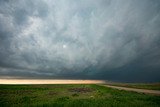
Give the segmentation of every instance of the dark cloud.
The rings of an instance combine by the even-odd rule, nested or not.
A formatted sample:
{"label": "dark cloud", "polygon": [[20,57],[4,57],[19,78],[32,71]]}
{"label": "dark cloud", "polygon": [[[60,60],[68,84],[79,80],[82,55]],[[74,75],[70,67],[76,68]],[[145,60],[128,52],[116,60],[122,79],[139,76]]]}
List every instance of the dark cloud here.
{"label": "dark cloud", "polygon": [[77,1],[71,0],[20,0],[1,0],[0,3],[0,75],[3,79],[5,76],[25,78],[51,78],[96,79],[113,80],[117,81],[146,82],[155,82],[160,81],[160,29],[160,4],[159,0],[108,0],[81,0]]}

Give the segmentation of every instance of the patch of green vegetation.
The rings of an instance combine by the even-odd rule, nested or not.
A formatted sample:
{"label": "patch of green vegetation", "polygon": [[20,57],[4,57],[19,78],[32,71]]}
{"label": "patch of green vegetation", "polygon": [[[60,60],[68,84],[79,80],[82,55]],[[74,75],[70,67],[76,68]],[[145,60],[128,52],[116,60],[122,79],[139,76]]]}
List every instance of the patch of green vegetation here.
{"label": "patch of green vegetation", "polygon": [[74,97],[80,96],[78,95],[80,94],[75,93],[71,95]]}
{"label": "patch of green vegetation", "polygon": [[122,91],[105,87],[104,86],[88,84],[86,85],[82,84],[72,85],[71,84],[65,85],[60,85],[56,84],[58,85],[0,85],[0,106],[3,107],[14,107],[12,106],[19,107],[37,106],[42,107],[116,107],[158,107],[160,104],[160,96],[156,96],[137,93],[136,92],[132,92]]}
{"label": "patch of green vegetation", "polygon": [[70,99],[69,98],[68,96],[64,96],[66,97],[61,97],[56,99],[56,102],[64,102]]}
{"label": "patch of green vegetation", "polygon": [[147,83],[149,84],[139,83],[109,83],[109,85],[119,86],[131,88],[145,89],[154,90],[160,90],[160,83],[153,83],[151,84]]}

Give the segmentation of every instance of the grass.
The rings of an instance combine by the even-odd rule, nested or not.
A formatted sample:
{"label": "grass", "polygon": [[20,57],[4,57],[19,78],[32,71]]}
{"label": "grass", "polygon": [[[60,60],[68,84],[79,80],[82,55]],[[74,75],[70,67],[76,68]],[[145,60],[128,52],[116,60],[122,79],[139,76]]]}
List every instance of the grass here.
{"label": "grass", "polygon": [[132,92],[122,91],[105,87],[97,85],[90,84],[86,85],[82,84],[72,85],[60,85],[56,84],[58,85],[0,85],[0,106],[3,107],[30,107],[34,106],[43,107],[159,107],[160,105],[160,98],[159,96],[147,95],[134,92]]}
{"label": "grass", "polygon": [[118,86],[126,87],[131,88],[145,89],[154,90],[160,90],[160,83],[151,83],[153,84],[149,83],[151,84],[147,83],[149,84],[139,83],[108,83],[109,85]]}

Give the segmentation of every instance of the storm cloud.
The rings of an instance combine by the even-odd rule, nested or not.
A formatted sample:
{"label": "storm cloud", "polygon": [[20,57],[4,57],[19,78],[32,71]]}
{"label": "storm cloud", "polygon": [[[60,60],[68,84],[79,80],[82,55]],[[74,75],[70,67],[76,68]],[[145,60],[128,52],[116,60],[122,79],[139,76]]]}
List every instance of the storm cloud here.
{"label": "storm cloud", "polygon": [[121,81],[144,82],[160,81],[160,0],[0,0],[0,77],[2,78],[6,77],[21,78],[59,78],[82,79],[97,79]]}

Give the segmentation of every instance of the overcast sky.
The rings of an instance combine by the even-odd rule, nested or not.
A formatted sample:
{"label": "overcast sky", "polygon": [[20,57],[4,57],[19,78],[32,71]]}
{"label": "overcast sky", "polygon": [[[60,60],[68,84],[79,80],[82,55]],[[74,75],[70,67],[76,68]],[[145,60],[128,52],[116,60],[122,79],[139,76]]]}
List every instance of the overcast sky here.
{"label": "overcast sky", "polygon": [[78,79],[96,79],[131,82],[156,82],[160,81],[160,0],[0,0],[0,78],[39,78]]}

